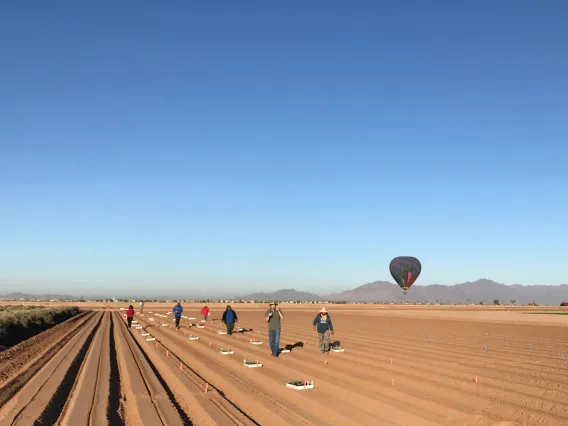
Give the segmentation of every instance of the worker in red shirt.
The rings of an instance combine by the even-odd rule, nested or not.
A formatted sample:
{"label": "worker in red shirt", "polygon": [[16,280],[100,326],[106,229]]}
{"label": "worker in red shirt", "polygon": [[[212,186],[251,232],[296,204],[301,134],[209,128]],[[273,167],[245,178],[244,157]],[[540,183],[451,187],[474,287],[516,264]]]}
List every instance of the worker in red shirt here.
{"label": "worker in red shirt", "polygon": [[135,311],[134,310],[132,305],[130,305],[129,308],[126,313],[127,316],[128,328],[131,329],[131,327]]}
{"label": "worker in red shirt", "polygon": [[204,306],[201,311],[202,317],[203,315],[203,321],[206,321],[208,316],[210,312],[210,309],[206,306]]}

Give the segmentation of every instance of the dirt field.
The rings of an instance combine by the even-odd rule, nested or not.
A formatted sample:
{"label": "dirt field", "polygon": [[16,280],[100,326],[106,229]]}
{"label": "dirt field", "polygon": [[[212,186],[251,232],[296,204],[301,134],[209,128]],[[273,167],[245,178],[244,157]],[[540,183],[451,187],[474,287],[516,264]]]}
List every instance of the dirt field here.
{"label": "dirt field", "polygon": [[[568,425],[568,358],[568,321],[568,315],[533,315],[537,312],[561,310],[556,308],[439,307],[328,305],[336,331],[332,341],[339,341],[345,352],[320,355],[315,332],[310,327],[319,306],[281,305],[284,319],[280,347],[291,346],[292,351],[271,358],[263,315],[266,305],[232,305],[239,315],[239,325],[249,331],[230,336],[218,334],[222,305],[210,305],[213,315],[202,330],[188,324],[200,324],[199,305],[185,304],[183,315],[197,320],[182,319],[180,331],[172,328],[171,304],[146,305],[143,316],[135,315],[142,328],[129,331],[119,304],[80,306],[90,310],[0,354],[0,424],[126,425],[307,425]],[[284,387],[287,380],[315,381],[315,389],[295,390]],[[243,359],[261,362],[262,368],[246,368]],[[220,347],[232,349],[235,355],[220,355]],[[250,339],[261,339],[263,345],[251,345]],[[198,336],[200,340],[189,340],[189,335]]]}

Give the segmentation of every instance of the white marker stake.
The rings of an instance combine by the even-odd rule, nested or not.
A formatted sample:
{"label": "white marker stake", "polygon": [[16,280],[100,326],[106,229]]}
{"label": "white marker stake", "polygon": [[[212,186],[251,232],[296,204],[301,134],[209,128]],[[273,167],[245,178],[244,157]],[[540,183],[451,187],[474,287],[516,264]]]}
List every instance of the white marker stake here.
{"label": "white marker stake", "polygon": [[395,384],[395,381],[393,377],[392,379],[392,384],[393,388]]}

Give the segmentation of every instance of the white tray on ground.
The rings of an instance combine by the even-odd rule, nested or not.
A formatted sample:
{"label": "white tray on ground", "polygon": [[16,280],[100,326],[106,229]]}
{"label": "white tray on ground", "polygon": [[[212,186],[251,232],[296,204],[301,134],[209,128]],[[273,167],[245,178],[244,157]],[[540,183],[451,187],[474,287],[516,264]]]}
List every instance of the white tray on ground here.
{"label": "white tray on ground", "polygon": [[144,337],[150,336],[150,334],[148,333],[141,333],[141,336]]}
{"label": "white tray on ground", "polygon": [[166,324],[164,323],[160,325],[163,327],[169,327],[169,324]]}
{"label": "white tray on ground", "polygon": [[206,320],[201,320],[201,323],[206,323]]}
{"label": "white tray on ground", "polygon": [[146,341],[153,341],[157,340],[153,337],[150,337],[146,338]]}
{"label": "white tray on ground", "polygon": [[221,335],[226,335],[227,333],[226,331],[218,330],[218,334]]}
{"label": "white tray on ground", "polygon": [[333,352],[343,352],[346,350],[343,348],[330,348],[330,351]]}
{"label": "white tray on ground", "polygon": [[243,363],[244,366],[250,368],[259,368],[263,366],[263,364],[258,362],[259,361],[250,361],[244,360]]}
{"label": "white tray on ground", "polygon": [[288,349],[283,349],[279,352],[282,353],[289,353],[292,352]]}
{"label": "white tray on ground", "polygon": [[313,381],[311,382],[307,382],[304,386],[304,384],[298,386],[290,383],[286,383],[286,387],[297,390],[303,390],[314,389],[315,386],[314,385]]}
{"label": "white tray on ground", "polygon": [[206,327],[203,325],[197,325],[196,327],[202,329]]}
{"label": "white tray on ground", "polygon": [[229,349],[221,349],[220,352],[222,355],[230,355],[234,354],[234,351]]}
{"label": "white tray on ground", "polygon": [[198,336],[194,336],[190,335],[189,338],[189,340],[199,340],[199,337]]}
{"label": "white tray on ground", "polygon": [[256,340],[251,340],[250,343],[254,345],[261,345],[262,343],[262,341]]}
{"label": "white tray on ground", "polygon": [[192,320],[196,320],[196,318],[194,317],[190,317],[187,319]]}

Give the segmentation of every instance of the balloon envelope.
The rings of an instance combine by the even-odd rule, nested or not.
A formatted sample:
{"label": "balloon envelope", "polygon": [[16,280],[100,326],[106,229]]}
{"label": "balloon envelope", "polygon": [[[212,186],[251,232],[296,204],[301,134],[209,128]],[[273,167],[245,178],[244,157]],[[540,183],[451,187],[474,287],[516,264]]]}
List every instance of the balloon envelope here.
{"label": "balloon envelope", "polygon": [[406,292],[417,279],[421,272],[421,263],[417,258],[408,256],[401,256],[393,259],[390,264],[390,273],[399,286]]}

